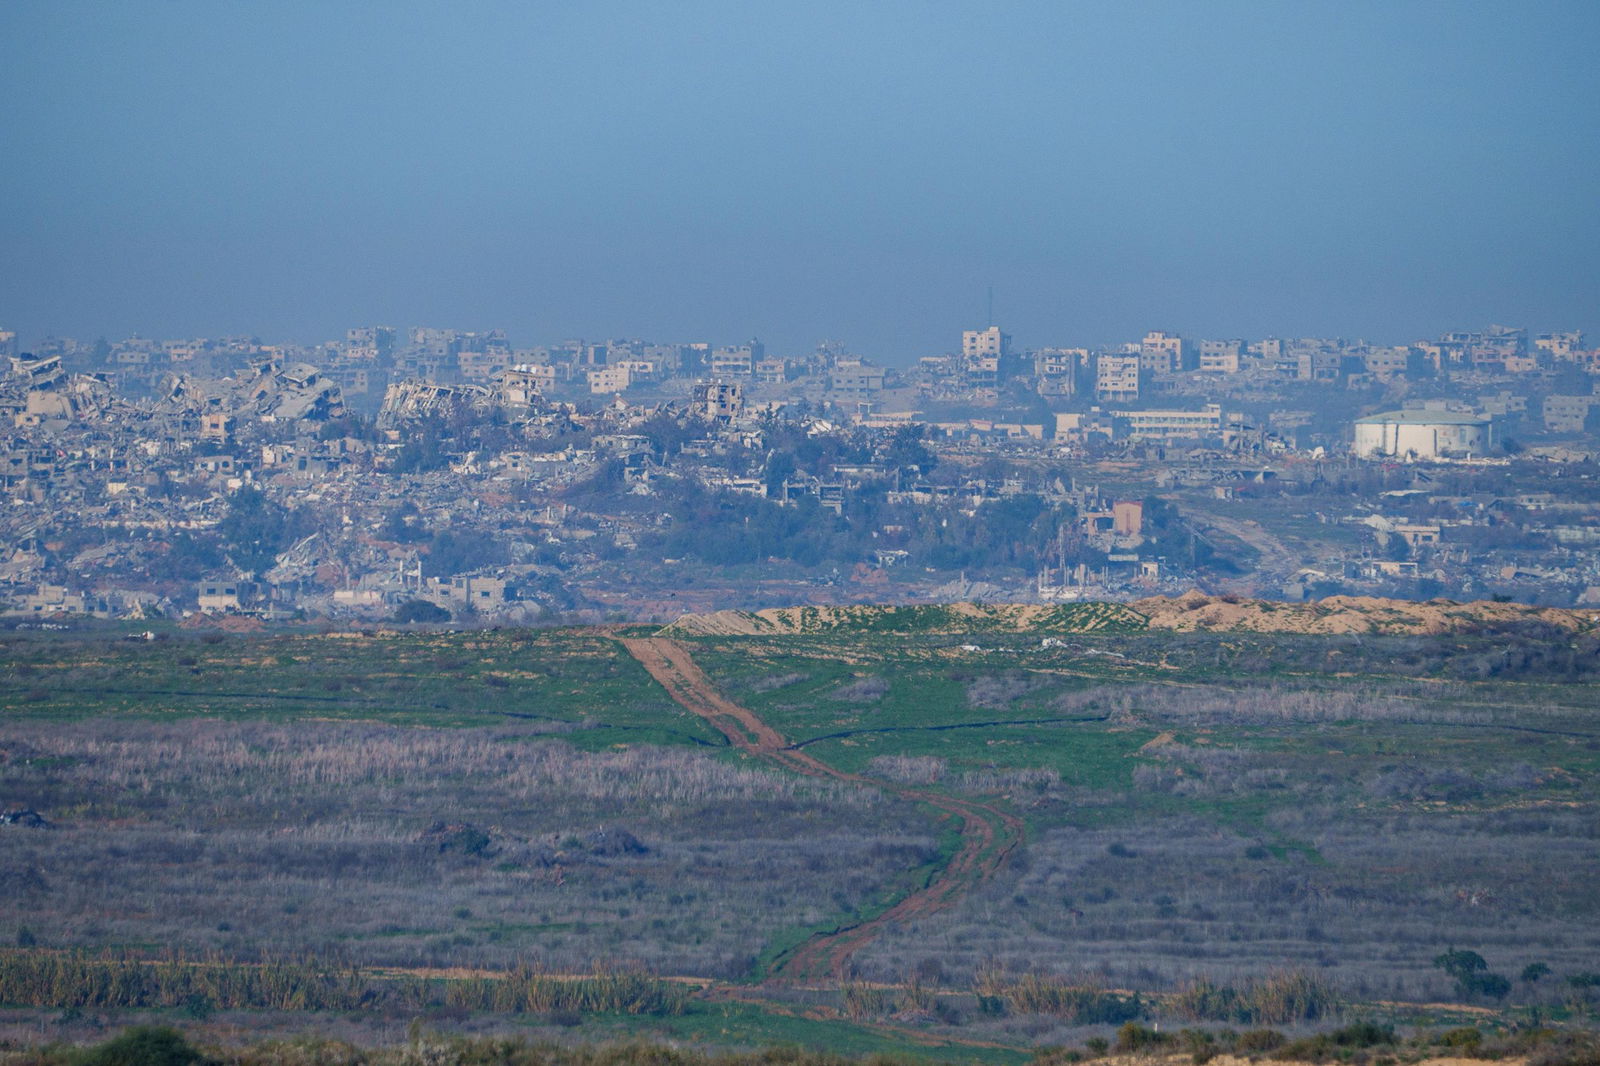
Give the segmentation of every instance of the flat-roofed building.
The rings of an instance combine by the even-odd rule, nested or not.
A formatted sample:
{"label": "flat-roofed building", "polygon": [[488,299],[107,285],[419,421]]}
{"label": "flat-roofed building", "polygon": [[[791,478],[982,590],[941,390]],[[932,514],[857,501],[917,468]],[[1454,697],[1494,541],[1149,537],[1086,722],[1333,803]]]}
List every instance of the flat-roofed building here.
{"label": "flat-roofed building", "polygon": [[591,394],[600,394],[619,393],[626,390],[632,382],[633,373],[626,364],[618,364],[591,369],[586,373]]}
{"label": "flat-roofed building", "polygon": [[1096,362],[1096,396],[1103,400],[1130,400],[1138,398],[1142,379],[1141,355],[1134,353],[1101,353]]}
{"label": "flat-roofed building", "polygon": [[984,357],[1004,358],[1010,354],[1011,337],[996,326],[991,326],[984,330],[972,330],[964,331],[962,337],[962,353],[965,358]]}
{"label": "flat-roofed building", "polygon": [[1554,433],[1580,433],[1585,430],[1590,410],[1600,404],[1600,395],[1567,395],[1553,394],[1544,398],[1542,405],[1543,421],[1547,430]]}
{"label": "flat-roofed building", "polygon": [[1208,403],[1202,410],[1132,410],[1112,411],[1113,416],[1120,421],[1129,438],[1148,440],[1191,439],[1195,440],[1222,437],[1224,433],[1225,420],[1221,405]]}
{"label": "flat-roofed building", "polygon": [[1147,372],[1159,374],[1175,373],[1194,368],[1194,349],[1191,343],[1180,336],[1164,331],[1156,330],[1147,333],[1140,345],[1141,362]]}
{"label": "flat-roofed building", "polygon": [[1385,412],[1357,419],[1354,424],[1354,453],[1362,458],[1393,458],[1407,460],[1422,460],[1486,452],[1493,444],[1492,420],[1473,414],[1445,411],[1426,410]]}

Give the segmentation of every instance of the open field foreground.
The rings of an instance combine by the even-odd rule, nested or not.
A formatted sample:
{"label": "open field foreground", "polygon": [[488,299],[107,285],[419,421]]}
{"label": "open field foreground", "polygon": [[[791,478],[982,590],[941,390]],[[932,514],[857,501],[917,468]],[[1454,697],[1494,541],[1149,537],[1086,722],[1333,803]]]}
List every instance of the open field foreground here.
{"label": "open field foreground", "polygon": [[[220,1035],[218,1026],[135,1026],[84,1049],[60,1043],[25,1049],[0,1049],[0,1062],[8,1066],[113,1066],[117,1064],[211,1064],[215,1066],[300,1066],[313,1063],[340,1066],[415,1066],[420,1063],[496,1066],[854,1066],[893,1066],[920,1061],[915,1054],[839,1052],[785,1045],[757,1051],[715,1051],[704,1048],[633,1041],[596,1044],[452,1035],[414,1023],[400,1040],[373,1045],[327,1036],[241,1039],[238,1033]],[[1029,1066],[1054,1066],[1059,1063],[1094,1063],[1098,1066],[1192,1066],[1196,1062],[1227,1066],[1274,1063],[1286,1066],[1313,1066],[1334,1061],[1403,1063],[1407,1066],[1464,1066],[1491,1061],[1511,1066],[1542,1066],[1589,1061],[1598,1046],[1591,1035],[1548,1032],[1485,1040],[1471,1028],[1456,1028],[1433,1039],[1406,1039],[1383,1027],[1361,1024],[1291,1041],[1269,1030],[1217,1037],[1196,1029],[1169,1036],[1139,1025],[1128,1025],[1090,1052],[1048,1047],[1032,1057]]]}
{"label": "open field foreground", "polygon": [[[364,1050],[348,1061],[552,1061],[591,1041],[664,1041],[696,1052],[793,1044],[855,1056],[888,1053],[952,1060],[1070,1062],[1123,1051],[1217,1061],[1227,1054],[1411,1061],[1457,1051],[1538,1062],[1581,1061],[1600,997],[1600,655],[1592,616],[1495,605],[1437,605],[1422,623],[1386,604],[1276,605],[1189,599],[1022,609],[960,606],[686,618],[665,629],[231,633],[219,629],[7,631],[0,642],[0,1038],[13,1048],[102,1041],[128,1022],[174,1021],[227,1061],[271,1061],[260,1039],[310,1030]],[[524,1042],[495,1056],[459,1041],[491,1038]],[[418,1051],[423,1032],[455,1049],[442,1059]]]}
{"label": "open field foreground", "polygon": [[[857,1063],[885,1066],[919,1061],[906,1054],[843,1054],[788,1045],[754,1052],[728,1052],[640,1042],[577,1045],[512,1038],[451,1036],[414,1024],[402,1042],[373,1047],[321,1036],[244,1042],[209,1039],[204,1026],[186,1033],[171,1027],[139,1026],[83,1050],[60,1044],[25,1050],[0,1050],[0,1063],[10,1066],[111,1066],[122,1063],[207,1064],[218,1066],[298,1066],[315,1063],[336,1066],[415,1066],[420,1063],[511,1066],[852,1066]],[[1315,1037],[1279,1043],[1269,1050],[1247,1046],[1268,1033],[1238,1034],[1223,1051],[1204,1033],[1192,1029],[1150,1045],[1139,1041],[1161,1035],[1141,1027],[1119,1030],[1115,1045],[1086,1057],[1070,1049],[1048,1048],[1033,1057],[1032,1066],[1082,1062],[1116,1066],[1192,1066],[1197,1062],[1236,1066],[1267,1062],[1293,1066],[1311,1066],[1332,1061],[1404,1063],[1408,1066],[1470,1066],[1492,1060],[1510,1066],[1552,1066],[1557,1062],[1578,1063],[1596,1050],[1592,1038],[1551,1033],[1534,1040],[1470,1041],[1470,1029],[1454,1029],[1437,1041],[1404,1040],[1380,1027],[1354,1026]]]}

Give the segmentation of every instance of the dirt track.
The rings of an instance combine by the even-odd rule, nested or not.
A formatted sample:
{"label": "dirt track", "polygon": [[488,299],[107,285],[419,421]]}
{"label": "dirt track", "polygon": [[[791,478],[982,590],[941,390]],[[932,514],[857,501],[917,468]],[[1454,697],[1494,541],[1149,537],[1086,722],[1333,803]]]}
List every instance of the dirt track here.
{"label": "dirt track", "polygon": [[686,647],[668,638],[622,638],[623,645],[682,706],[707,720],[739,748],[783,768],[812,776],[829,777],[891,792],[903,798],[927,804],[960,821],[960,846],[950,862],[924,885],[875,918],[817,934],[779,957],[771,969],[772,976],[801,981],[846,976],[852,956],[887,926],[946,909],[993,874],[1021,841],[1023,828],[1021,819],[992,805],[843,772],[790,745],[789,741],[747,709],[721,695],[707,676],[694,663]]}

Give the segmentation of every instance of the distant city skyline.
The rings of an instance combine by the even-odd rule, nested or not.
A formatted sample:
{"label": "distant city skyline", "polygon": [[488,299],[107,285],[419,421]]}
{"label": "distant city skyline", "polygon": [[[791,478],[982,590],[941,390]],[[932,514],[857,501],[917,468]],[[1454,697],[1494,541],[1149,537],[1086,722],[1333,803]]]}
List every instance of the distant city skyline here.
{"label": "distant city skyline", "polygon": [[[332,335],[311,340],[271,336],[235,330],[208,334],[160,335],[139,330],[123,336],[94,335],[63,331],[32,337],[21,335],[0,322],[0,338],[21,353],[54,341],[69,341],[82,346],[102,342],[115,346],[135,339],[159,344],[248,338],[267,346],[313,348],[324,345],[347,345],[347,334],[377,327],[394,329],[402,336],[412,329],[460,334],[463,340],[501,332],[512,349],[559,349],[570,344],[603,345],[614,341],[683,346],[697,344],[716,346],[747,344],[757,340],[770,356],[789,359],[804,358],[825,348],[891,366],[911,366],[918,357],[961,356],[966,335],[1001,330],[1011,353],[1061,348],[1106,352],[1138,348],[1142,340],[1147,346],[1151,336],[1163,335],[1186,342],[1233,341],[1255,346],[1264,341],[1331,340],[1377,348],[1429,346],[1451,333],[1485,333],[1495,326],[1523,333],[1525,343],[1545,335],[1566,334],[1592,348],[1597,343],[1583,330],[1504,323],[1464,323],[1430,336],[1415,335],[1406,340],[1366,337],[1351,333],[1310,334],[1302,331],[1254,336],[1235,333],[1210,335],[1155,327],[1113,340],[1089,342],[1074,337],[1019,338],[1001,323],[981,330],[974,324],[958,330],[943,346],[900,362],[875,356],[842,337],[823,337],[790,350],[775,348],[759,333],[749,337],[723,337],[700,334],[678,337],[656,337],[611,333],[577,337],[525,337],[492,324],[457,325],[440,323],[395,322],[351,324]],[[4,354],[8,344],[0,343],[0,355]]]}
{"label": "distant city skyline", "polygon": [[1487,323],[1600,333],[1600,99],[1590,85],[1600,8],[1591,3],[1115,3],[745,5],[698,0],[672,5],[173,3],[157,5],[19,0],[0,6],[0,326],[25,338],[254,335],[309,345],[372,322],[504,330],[529,345],[564,338],[763,339],[773,352],[802,353],[827,336],[893,366],[950,349],[961,330],[984,324],[988,286],[995,288],[995,319],[1024,344],[1112,344],[1160,327],[1196,337],[1345,336],[1393,345]]}

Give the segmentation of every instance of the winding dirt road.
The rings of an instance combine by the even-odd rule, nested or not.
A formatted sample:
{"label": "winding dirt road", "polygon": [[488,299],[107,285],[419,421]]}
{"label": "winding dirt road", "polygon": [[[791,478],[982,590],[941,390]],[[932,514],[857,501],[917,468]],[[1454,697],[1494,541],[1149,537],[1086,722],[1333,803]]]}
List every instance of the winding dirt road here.
{"label": "winding dirt road", "polygon": [[810,776],[827,777],[887,791],[899,797],[928,805],[959,821],[961,844],[949,863],[925,884],[874,918],[818,933],[780,956],[769,971],[773,977],[802,981],[847,976],[852,956],[890,925],[945,910],[994,874],[1023,838],[1022,819],[991,804],[957,798],[842,771],[791,745],[788,740],[749,710],[727,699],[694,663],[685,645],[667,638],[621,638],[623,645],[680,705],[705,719],[739,748],[783,768]]}

